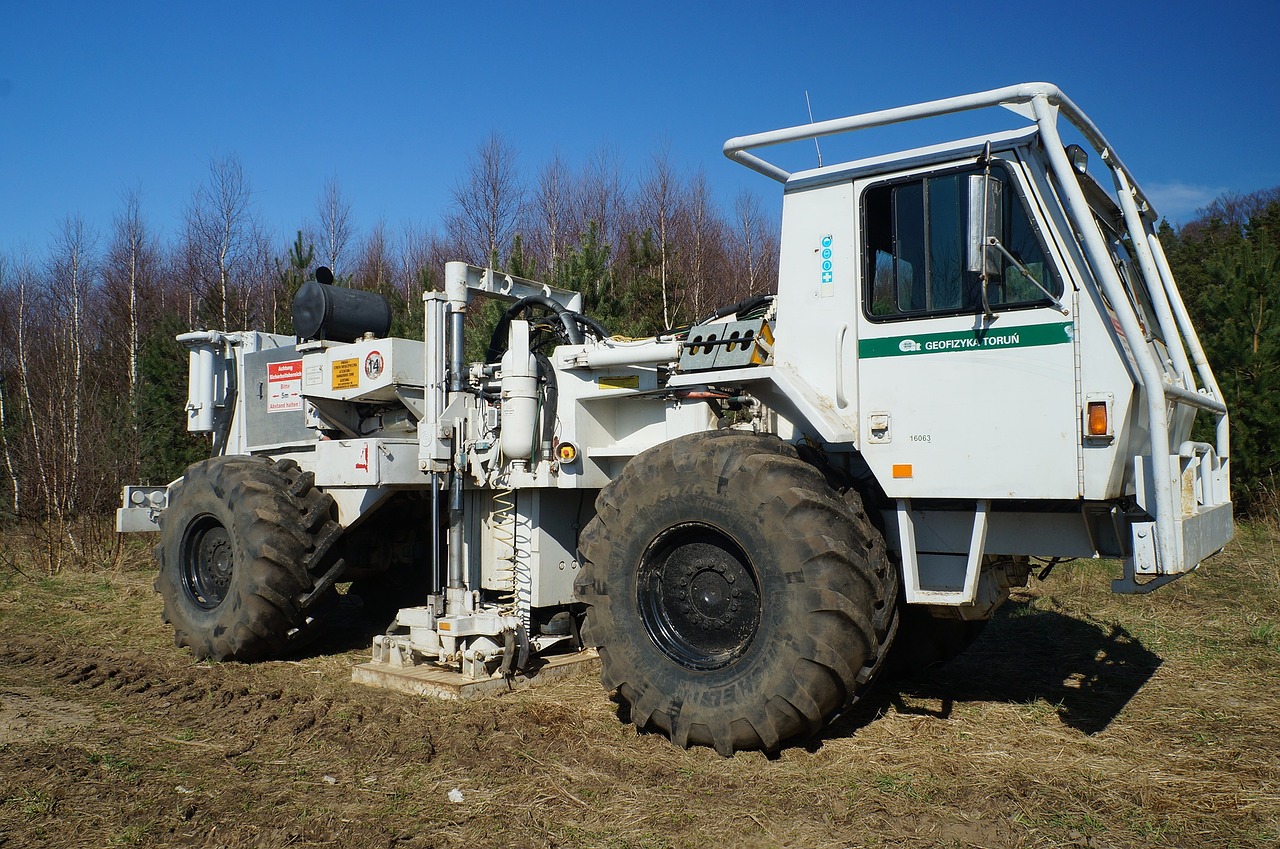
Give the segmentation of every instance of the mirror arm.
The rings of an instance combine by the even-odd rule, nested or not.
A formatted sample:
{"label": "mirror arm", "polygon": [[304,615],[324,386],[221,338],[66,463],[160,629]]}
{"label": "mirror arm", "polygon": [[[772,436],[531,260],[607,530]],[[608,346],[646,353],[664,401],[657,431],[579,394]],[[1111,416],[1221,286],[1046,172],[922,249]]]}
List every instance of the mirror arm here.
{"label": "mirror arm", "polygon": [[[987,238],[986,244],[997,249],[1034,285],[1049,298],[1053,306],[1064,316],[1069,314],[1068,309],[1063,306],[1059,299],[1046,289],[1034,276],[1026,266],[1003,246],[997,237],[993,236]],[[986,307],[986,279],[984,275],[983,284],[984,310]]]}

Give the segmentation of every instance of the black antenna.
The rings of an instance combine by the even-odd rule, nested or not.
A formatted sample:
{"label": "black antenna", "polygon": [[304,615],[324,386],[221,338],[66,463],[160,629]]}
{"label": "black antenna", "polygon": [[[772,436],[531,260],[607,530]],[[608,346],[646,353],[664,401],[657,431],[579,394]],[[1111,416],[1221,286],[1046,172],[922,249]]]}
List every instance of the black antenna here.
{"label": "black antenna", "polygon": [[[812,110],[808,90],[805,91],[806,104],[810,123],[814,123]],[[818,140],[816,136],[814,139],[818,162],[818,166],[822,168],[822,158]]]}

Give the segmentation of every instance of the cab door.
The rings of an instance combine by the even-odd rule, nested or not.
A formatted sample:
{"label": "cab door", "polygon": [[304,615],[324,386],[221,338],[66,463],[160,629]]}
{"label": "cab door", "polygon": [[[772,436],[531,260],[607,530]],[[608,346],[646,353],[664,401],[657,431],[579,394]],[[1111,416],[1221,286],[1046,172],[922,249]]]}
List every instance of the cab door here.
{"label": "cab door", "polygon": [[[856,190],[861,257],[858,332],[859,441],[866,459],[891,498],[1072,499],[1079,496],[1076,328],[1072,294],[1039,231],[1014,160],[976,164],[969,162],[928,172],[859,181]],[[970,237],[970,227],[985,228],[986,236]]]}

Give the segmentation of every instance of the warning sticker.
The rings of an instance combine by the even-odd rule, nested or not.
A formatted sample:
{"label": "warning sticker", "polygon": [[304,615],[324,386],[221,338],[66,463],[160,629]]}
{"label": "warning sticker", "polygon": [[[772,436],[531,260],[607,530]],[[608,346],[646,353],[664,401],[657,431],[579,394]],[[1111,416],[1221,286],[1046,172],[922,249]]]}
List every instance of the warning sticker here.
{"label": "warning sticker", "polygon": [[638,375],[614,375],[612,376],[601,376],[597,378],[597,384],[600,389],[638,389],[639,383]]}
{"label": "warning sticker", "polygon": [[356,358],[333,361],[331,368],[331,384],[333,390],[359,388],[360,361]]}
{"label": "warning sticker", "polygon": [[302,384],[302,359],[267,364],[268,386],[268,413],[303,411]]}

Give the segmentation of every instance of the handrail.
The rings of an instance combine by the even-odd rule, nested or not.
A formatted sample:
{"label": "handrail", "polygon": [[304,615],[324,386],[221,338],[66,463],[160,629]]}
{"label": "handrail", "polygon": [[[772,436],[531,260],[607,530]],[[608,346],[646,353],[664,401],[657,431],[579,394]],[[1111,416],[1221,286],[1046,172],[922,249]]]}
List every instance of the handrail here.
{"label": "handrail", "polygon": [[1033,103],[1047,158],[1059,184],[1066,210],[1076,227],[1095,274],[1114,310],[1145,389],[1144,396],[1147,408],[1155,502],[1156,543],[1159,561],[1172,571],[1180,561],[1174,516],[1172,481],[1167,469],[1167,458],[1170,453],[1165,387],[1160,369],[1147,344],[1133,305],[1129,300],[1101,233],[1066,154],[1056,127],[1056,114],[1046,97],[1039,97]]}
{"label": "handrail", "polygon": [[787,182],[792,173],[747,151],[757,148],[851,132],[866,129],[999,106],[1010,110],[1034,123],[1040,123],[1033,104],[1038,97],[1055,109],[1059,109],[1111,167],[1120,169],[1140,194],[1132,174],[1119,158],[1099,128],[1054,84],[1043,82],[1029,82],[986,91],[946,98],[732,138],[724,142],[723,151],[727,157],[780,182]]}
{"label": "handrail", "polygon": [[1180,387],[1162,383],[1163,392],[1167,400],[1170,400],[1220,415],[1227,415],[1227,409],[1225,405],[1220,399],[1198,392],[1193,392]]}

